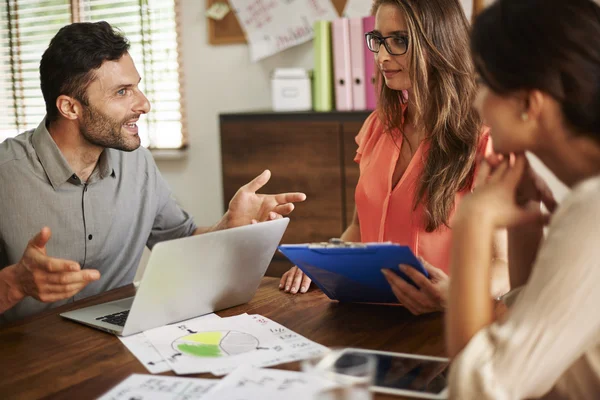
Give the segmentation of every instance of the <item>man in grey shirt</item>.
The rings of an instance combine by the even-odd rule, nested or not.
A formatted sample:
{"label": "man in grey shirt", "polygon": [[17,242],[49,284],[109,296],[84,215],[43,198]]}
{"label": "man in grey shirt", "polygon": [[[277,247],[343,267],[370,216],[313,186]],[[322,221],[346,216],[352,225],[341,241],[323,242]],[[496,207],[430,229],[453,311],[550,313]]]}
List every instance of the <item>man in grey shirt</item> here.
{"label": "man in grey shirt", "polygon": [[149,151],[141,146],[136,121],[150,110],[150,104],[137,85],[141,79],[128,52],[129,43],[105,22],[72,24],[62,28],[53,39],[42,57],[40,68],[41,87],[46,105],[46,117],[37,128],[0,143],[0,323],[17,319],[78,299],[131,283],[145,246],[151,247],[158,242],[280,217],[293,211],[294,203],[306,199],[303,193],[264,195],[255,193],[270,179],[270,172],[266,171],[238,191],[231,201],[227,212],[215,226],[198,229],[190,216],[176,204]]}

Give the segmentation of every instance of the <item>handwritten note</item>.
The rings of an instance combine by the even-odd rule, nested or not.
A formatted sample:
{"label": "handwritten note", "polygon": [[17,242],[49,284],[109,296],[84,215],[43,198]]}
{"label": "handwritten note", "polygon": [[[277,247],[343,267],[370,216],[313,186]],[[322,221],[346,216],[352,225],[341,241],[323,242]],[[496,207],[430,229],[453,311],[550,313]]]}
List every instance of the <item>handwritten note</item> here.
{"label": "handwritten note", "polygon": [[249,44],[251,59],[257,61],[286,49],[308,41],[313,38],[313,23],[318,20],[331,20],[338,17],[336,10],[330,0],[229,0],[232,6],[240,24],[245,33]]}
{"label": "handwritten note", "polygon": [[177,400],[188,400],[203,399],[207,392],[219,381],[212,379],[204,379],[146,375],[142,374],[132,374],[118,385],[98,399],[101,400],[130,400],[134,399]]}
{"label": "handwritten note", "polygon": [[207,400],[224,400],[228,399],[243,400],[257,399],[266,400],[301,400],[314,398],[320,392],[338,387],[338,384],[315,375],[293,371],[254,368],[249,366],[241,366],[224,378],[212,388],[205,398]]}

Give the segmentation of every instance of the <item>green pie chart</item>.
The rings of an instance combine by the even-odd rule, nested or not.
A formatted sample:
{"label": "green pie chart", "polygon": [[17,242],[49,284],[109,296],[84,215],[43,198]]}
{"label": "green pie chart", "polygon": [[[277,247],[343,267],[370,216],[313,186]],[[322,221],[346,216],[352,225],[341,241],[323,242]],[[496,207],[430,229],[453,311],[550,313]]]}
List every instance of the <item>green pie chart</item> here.
{"label": "green pie chart", "polygon": [[259,342],[257,338],[250,334],[242,332],[228,330],[230,331],[213,331],[193,333],[179,338],[173,342],[173,348],[177,351],[183,354],[196,357],[209,358],[225,357],[252,351],[256,350],[259,346]]}

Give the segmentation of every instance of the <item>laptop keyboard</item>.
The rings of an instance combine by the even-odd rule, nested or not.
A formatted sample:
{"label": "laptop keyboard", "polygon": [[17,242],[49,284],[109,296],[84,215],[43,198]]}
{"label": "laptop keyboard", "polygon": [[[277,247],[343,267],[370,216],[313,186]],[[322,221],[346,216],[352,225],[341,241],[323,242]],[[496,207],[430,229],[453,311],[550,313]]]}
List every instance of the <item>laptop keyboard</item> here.
{"label": "laptop keyboard", "polygon": [[130,310],[126,310],[124,311],[102,316],[95,319],[100,321],[120,326],[124,326]]}

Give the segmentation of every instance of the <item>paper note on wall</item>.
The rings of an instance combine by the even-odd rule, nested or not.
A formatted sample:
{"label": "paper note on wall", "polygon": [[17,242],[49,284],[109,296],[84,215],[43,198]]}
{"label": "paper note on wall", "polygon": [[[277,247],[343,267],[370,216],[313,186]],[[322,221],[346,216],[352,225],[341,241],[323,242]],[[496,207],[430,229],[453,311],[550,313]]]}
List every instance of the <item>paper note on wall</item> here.
{"label": "paper note on wall", "polygon": [[338,18],[338,14],[330,0],[229,0],[232,6],[239,22],[246,35],[249,45],[252,61],[257,61],[291,47],[307,42],[313,38],[313,23],[318,20],[330,20]]}

